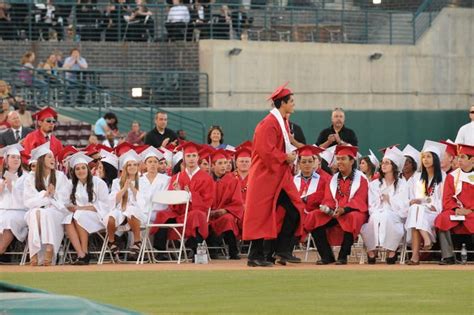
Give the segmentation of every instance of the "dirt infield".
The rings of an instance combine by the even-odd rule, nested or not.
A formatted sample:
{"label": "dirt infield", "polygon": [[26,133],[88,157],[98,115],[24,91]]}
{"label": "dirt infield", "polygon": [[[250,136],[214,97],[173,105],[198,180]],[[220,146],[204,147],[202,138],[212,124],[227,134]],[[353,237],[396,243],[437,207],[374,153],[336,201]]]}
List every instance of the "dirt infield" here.
{"label": "dirt infield", "polygon": [[195,271],[230,270],[350,270],[371,271],[390,270],[394,271],[415,270],[443,270],[474,271],[474,265],[463,265],[441,266],[434,264],[422,264],[418,266],[398,265],[388,265],[381,263],[376,265],[358,264],[350,264],[343,266],[330,265],[324,266],[318,266],[311,262],[306,262],[299,264],[290,264],[286,266],[282,266],[276,265],[270,268],[253,268],[247,267],[245,259],[238,261],[215,260],[206,265],[198,265],[190,263],[185,263],[178,265],[175,263],[165,263],[137,265],[132,263],[120,264],[111,264],[80,266],[63,265],[59,266],[44,267],[16,266],[11,265],[7,266],[0,266],[0,274],[6,272],[10,273],[17,272],[90,272],[113,271],[176,271],[180,270]]}

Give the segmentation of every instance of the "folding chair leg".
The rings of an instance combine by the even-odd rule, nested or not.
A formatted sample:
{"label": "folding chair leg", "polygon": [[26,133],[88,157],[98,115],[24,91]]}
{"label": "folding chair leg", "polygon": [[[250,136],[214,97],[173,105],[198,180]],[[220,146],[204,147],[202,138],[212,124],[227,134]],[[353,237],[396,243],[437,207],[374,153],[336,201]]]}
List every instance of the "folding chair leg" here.
{"label": "folding chair leg", "polygon": [[307,262],[308,260],[309,252],[312,239],[312,235],[309,233],[308,232],[308,236],[307,240],[305,256],[304,261]]}
{"label": "folding chair leg", "polygon": [[22,256],[20,263],[20,266],[24,266],[26,264],[26,260],[29,253],[28,241],[26,241]]}
{"label": "folding chair leg", "polygon": [[103,244],[101,250],[97,264],[102,265],[105,257],[105,253],[107,249],[108,237],[108,232],[107,232],[104,238]]}

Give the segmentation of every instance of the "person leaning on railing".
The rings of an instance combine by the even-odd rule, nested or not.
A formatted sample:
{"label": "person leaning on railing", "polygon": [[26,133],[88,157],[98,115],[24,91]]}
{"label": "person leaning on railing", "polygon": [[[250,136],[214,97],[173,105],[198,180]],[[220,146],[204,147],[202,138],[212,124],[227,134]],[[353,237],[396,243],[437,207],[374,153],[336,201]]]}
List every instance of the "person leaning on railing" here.
{"label": "person leaning on railing", "polygon": [[182,4],[182,0],[173,0],[173,7],[171,7],[168,13],[167,20],[165,25],[168,33],[168,38],[172,41],[177,40],[181,40],[185,38],[185,36],[187,25],[190,21],[190,13],[187,7]]}

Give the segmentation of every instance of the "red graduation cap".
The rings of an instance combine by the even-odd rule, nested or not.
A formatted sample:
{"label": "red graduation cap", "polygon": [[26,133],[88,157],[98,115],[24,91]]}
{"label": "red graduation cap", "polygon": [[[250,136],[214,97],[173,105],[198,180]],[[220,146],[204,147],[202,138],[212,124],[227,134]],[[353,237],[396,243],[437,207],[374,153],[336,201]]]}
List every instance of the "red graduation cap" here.
{"label": "red graduation cap", "polygon": [[243,148],[238,148],[235,153],[235,159],[242,157],[246,158],[250,158],[252,153],[251,148],[245,147],[241,147]]}
{"label": "red graduation cap", "polygon": [[56,119],[57,117],[57,113],[54,109],[50,107],[45,107],[47,108],[42,109],[36,113],[32,115],[32,118],[38,121],[42,121],[47,118],[52,117]]}
{"label": "red graduation cap", "polygon": [[338,156],[350,156],[354,158],[356,158],[358,150],[358,147],[354,146],[341,145],[337,145],[335,151],[335,155]]}
{"label": "red graduation cap", "polygon": [[96,144],[90,144],[85,148],[83,149],[84,153],[88,156],[91,156],[100,152],[100,150]]}
{"label": "red graduation cap", "polygon": [[61,152],[60,151],[57,157],[58,161],[61,162],[68,156],[76,153],[80,151],[79,150],[73,146],[72,146],[68,145],[70,146],[65,146]]}
{"label": "red graduation cap", "polygon": [[320,154],[320,153],[325,151],[325,150],[319,147],[311,145],[305,145],[301,147],[297,150],[299,156],[312,156]]}
{"label": "red graduation cap", "polygon": [[470,156],[474,156],[474,146],[463,144],[458,144],[458,154],[465,154]]}
{"label": "red graduation cap", "polygon": [[109,147],[102,144],[97,144],[95,145],[98,151],[100,152],[100,150],[104,150],[110,153],[114,151],[114,149]]}
{"label": "red graduation cap", "polygon": [[119,157],[129,151],[134,149],[134,146],[128,142],[124,142],[116,146],[113,150],[117,156],[118,157]]}
{"label": "red graduation cap", "polygon": [[203,146],[199,152],[198,151],[199,158],[199,162],[201,162],[203,160],[209,160],[211,153],[213,153],[215,150],[212,148],[208,146]]}
{"label": "red graduation cap", "polygon": [[135,150],[137,154],[140,154],[151,146],[147,145],[135,145],[133,149]]}
{"label": "red graduation cap", "polygon": [[385,151],[394,147],[397,147],[401,144],[393,144],[395,145],[391,145],[387,147],[379,149],[378,151],[382,153],[384,155],[385,155]]}
{"label": "red graduation cap", "polygon": [[236,151],[243,148],[247,148],[251,150],[253,146],[253,145],[252,141],[247,140],[240,144],[236,147]]}
{"label": "red graduation cap", "polygon": [[32,156],[28,154],[23,150],[21,151],[20,152],[21,160],[23,164],[28,165],[29,163],[29,161],[31,157]]}
{"label": "red graduation cap", "polygon": [[271,95],[267,100],[270,100],[275,101],[293,93],[290,89],[286,88],[286,87],[289,83],[290,82],[286,82],[286,83],[278,87]]}
{"label": "red graduation cap", "polygon": [[457,156],[458,149],[458,145],[457,144],[445,141],[440,141],[440,143],[447,145],[446,149],[446,153],[454,157]]}
{"label": "red graduation cap", "polygon": [[211,160],[213,163],[217,161],[217,160],[224,159],[228,160],[229,158],[227,151],[222,149],[218,149],[211,153]]}
{"label": "red graduation cap", "polygon": [[197,153],[198,153],[202,146],[197,144],[190,141],[189,141],[185,143],[176,148],[178,151],[178,149],[183,151],[184,154]]}
{"label": "red graduation cap", "polygon": [[[170,143],[166,145],[165,148],[170,151],[172,152],[178,147],[172,143]],[[180,146],[186,143],[186,141],[182,141],[182,143],[180,143]]]}

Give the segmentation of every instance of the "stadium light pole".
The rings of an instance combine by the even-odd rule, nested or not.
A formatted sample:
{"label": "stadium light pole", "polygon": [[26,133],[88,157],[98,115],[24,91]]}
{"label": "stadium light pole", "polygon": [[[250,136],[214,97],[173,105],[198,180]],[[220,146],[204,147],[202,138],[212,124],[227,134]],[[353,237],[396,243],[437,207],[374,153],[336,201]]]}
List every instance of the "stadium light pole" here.
{"label": "stadium light pole", "polygon": [[242,51],[242,49],[240,48],[234,48],[229,51],[228,50],[229,64],[229,89],[228,96],[232,96],[233,91],[233,73],[232,56],[238,56]]}

